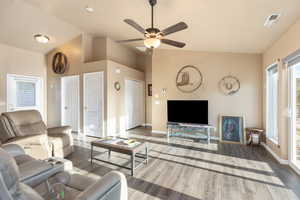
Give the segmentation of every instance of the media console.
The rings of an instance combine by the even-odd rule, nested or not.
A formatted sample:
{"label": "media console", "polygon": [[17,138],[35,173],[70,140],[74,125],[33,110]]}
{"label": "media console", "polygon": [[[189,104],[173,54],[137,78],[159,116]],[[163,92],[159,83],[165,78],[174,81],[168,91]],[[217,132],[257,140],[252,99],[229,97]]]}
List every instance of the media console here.
{"label": "media console", "polygon": [[194,137],[198,137],[201,135],[206,134],[208,144],[210,144],[211,136],[211,131],[215,131],[215,127],[210,125],[202,124],[196,124],[184,123],[180,123],[168,122],[167,125],[167,137],[168,143],[171,136],[178,136],[177,131],[184,133],[182,134],[178,134],[183,136],[191,135]]}

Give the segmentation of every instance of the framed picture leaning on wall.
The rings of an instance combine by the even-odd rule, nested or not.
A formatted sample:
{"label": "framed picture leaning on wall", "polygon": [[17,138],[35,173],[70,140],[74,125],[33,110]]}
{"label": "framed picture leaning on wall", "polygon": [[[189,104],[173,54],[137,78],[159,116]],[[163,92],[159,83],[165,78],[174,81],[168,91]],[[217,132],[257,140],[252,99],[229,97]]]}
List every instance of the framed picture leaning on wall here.
{"label": "framed picture leaning on wall", "polygon": [[237,143],[242,144],[246,144],[245,127],[245,121],[243,116],[220,116],[220,120],[219,121],[220,125],[219,127],[220,137],[220,141],[224,142]]}

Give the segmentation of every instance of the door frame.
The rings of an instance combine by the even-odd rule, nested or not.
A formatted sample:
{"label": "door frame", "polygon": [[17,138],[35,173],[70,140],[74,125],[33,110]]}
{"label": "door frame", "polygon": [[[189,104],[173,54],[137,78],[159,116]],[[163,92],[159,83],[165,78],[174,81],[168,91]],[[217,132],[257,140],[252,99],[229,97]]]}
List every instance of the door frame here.
{"label": "door frame", "polygon": [[[61,77],[61,102],[62,100],[62,99],[64,95],[63,96],[63,91],[62,86],[63,78],[69,78],[74,77],[78,78],[78,98],[77,96],[78,100],[78,122],[77,120],[78,125],[76,126],[78,126],[78,130],[74,131],[76,132],[81,132],[80,121],[81,117],[80,106],[80,76],[78,75],[71,75],[69,76],[65,76]],[[64,108],[63,107],[62,101],[61,103],[61,109],[60,107],[61,115],[61,126],[64,118],[63,115]],[[71,130],[73,131],[75,130]]]}
{"label": "door frame", "polygon": [[[145,103],[146,97],[146,90],[145,81],[141,80],[134,79],[132,78],[126,77],[124,81],[124,110],[125,116],[127,115],[126,108],[126,81],[134,81],[138,82],[142,84],[142,90],[143,88],[142,95],[143,93],[142,98],[142,109],[143,107],[142,113],[143,111],[142,116],[143,114],[142,124],[140,125],[144,125],[146,122],[146,101]],[[127,128],[127,121],[125,121],[125,131],[127,131],[131,129],[135,128],[135,127],[128,129]]]}
{"label": "door frame", "polygon": [[[105,86],[104,88],[105,80],[105,71],[95,71],[93,72],[85,72],[82,74],[83,84],[83,93],[82,91],[83,98],[82,96],[83,102],[83,128],[82,132],[85,136],[86,135],[85,128],[86,117],[85,116],[85,104],[86,100],[85,89],[86,82],[85,84],[85,76],[88,74],[95,74],[99,73],[102,74],[102,86],[101,84],[102,90],[102,95],[101,93],[102,99],[102,104],[100,105],[102,110],[102,112],[100,112],[100,114],[102,118],[102,122],[99,123],[102,123],[102,133],[101,137],[104,137],[105,135],[105,115],[104,116],[105,110],[105,95],[104,97],[105,91],[104,92]],[[94,137],[96,136],[92,136],[90,137]]]}

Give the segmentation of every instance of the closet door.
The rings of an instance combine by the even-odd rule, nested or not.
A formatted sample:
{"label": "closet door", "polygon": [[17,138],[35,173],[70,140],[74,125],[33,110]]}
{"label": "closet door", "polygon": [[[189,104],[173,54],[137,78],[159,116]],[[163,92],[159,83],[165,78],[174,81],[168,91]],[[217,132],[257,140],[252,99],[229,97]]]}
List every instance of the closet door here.
{"label": "closet door", "polygon": [[87,135],[97,137],[103,137],[103,132],[104,108],[103,85],[103,76],[104,78],[103,72],[96,72],[92,73],[84,73],[83,77],[84,81],[84,133]]}
{"label": "closet door", "polygon": [[79,85],[80,81],[79,80],[79,76],[67,76],[61,78],[61,125],[66,126],[66,125],[71,126],[73,131],[78,132],[80,131],[80,110]]}
{"label": "closet door", "polygon": [[126,123],[126,130],[134,128],[140,126],[144,123],[144,93],[143,82],[131,80],[125,80],[125,103]]}

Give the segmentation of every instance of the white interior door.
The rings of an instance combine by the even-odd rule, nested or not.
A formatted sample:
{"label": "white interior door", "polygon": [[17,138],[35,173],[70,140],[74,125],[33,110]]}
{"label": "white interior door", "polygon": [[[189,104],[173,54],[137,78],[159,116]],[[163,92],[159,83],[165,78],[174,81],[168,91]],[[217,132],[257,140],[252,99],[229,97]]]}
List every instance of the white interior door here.
{"label": "white interior door", "polygon": [[7,77],[7,110],[8,112],[21,110],[38,110],[44,118],[43,105],[43,97],[44,93],[43,88],[43,82],[42,78],[33,76],[26,76],[20,75],[8,74]]}
{"label": "white interior door", "polygon": [[80,132],[80,101],[79,90],[80,81],[79,76],[67,76],[61,78],[61,125],[65,126],[66,125],[71,126],[73,131],[78,132]]}
{"label": "white interior door", "polygon": [[104,77],[103,72],[96,72],[92,73],[84,73],[83,77],[84,79],[84,133],[87,135],[97,137],[104,137],[103,133],[104,109],[104,98],[103,91],[104,93],[103,81]]}
{"label": "white interior door", "polygon": [[130,129],[143,125],[144,121],[144,115],[145,111],[144,104],[144,87],[143,82],[139,81],[131,80],[125,80],[125,103],[126,123],[126,130]]}

